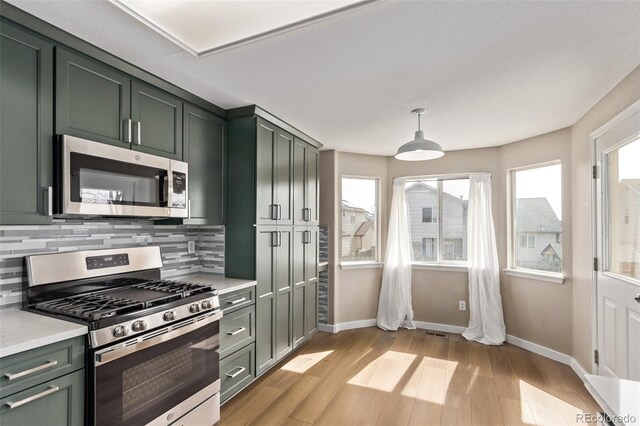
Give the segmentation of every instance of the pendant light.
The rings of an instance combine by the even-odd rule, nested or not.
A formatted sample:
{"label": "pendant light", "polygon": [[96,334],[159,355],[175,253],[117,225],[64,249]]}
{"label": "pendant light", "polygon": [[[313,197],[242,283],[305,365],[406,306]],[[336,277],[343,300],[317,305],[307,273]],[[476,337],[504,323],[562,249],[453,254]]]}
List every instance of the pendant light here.
{"label": "pendant light", "polygon": [[434,159],[441,157],[444,155],[442,148],[438,143],[424,139],[424,133],[421,129],[420,124],[420,117],[426,110],[423,108],[418,108],[411,111],[411,113],[418,116],[418,129],[415,133],[414,140],[406,143],[399,147],[395,156],[396,159],[407,161],[420,161]]}

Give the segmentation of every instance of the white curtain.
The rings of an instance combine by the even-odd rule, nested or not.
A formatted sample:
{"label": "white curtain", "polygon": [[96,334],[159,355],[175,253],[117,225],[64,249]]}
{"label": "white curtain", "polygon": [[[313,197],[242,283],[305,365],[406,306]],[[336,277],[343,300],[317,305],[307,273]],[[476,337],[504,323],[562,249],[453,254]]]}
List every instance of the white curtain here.
{"label": "white curtain", "polygon": [[400,327],[414,329],[411,290],[411,248],[405,190],[405,178],[395,178],[393,186],[393,192],[386,249],[382,283],[377,314],[377,326],[384,330],[396,330]]}
{"label": "white curtain", "polygon": [[505,341],[506,335],[500,291],[499,268],[494,225],[491,206],[491,178],[489,173],[470,175],[470,191],[468,209],[468,248],[469,270],[469,300],[470,318],[468,327],[462,335],[467,339],[490,345],[500,345]]}

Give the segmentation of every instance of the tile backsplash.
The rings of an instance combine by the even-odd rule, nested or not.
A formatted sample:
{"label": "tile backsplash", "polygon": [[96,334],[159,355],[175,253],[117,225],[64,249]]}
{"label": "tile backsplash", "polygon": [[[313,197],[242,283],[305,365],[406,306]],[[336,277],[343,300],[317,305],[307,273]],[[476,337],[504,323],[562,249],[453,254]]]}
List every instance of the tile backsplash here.
{"label": "tile backsplash", "polygon": [[[131,220],[115,219],[93,220],[70,220],[56,219],[52,225],[0,226],[0,310],[22,306],[26,275],[23,258],[27,255],[77,250],[116,248],[147,245],[160,245],[164,267],[162,271],[163,278],[173,278],[196,272],[203,272],[224,274],[224,226],[160,225],[148,220]],[[188,254],[188,241],[195,241],[195,254]]]}

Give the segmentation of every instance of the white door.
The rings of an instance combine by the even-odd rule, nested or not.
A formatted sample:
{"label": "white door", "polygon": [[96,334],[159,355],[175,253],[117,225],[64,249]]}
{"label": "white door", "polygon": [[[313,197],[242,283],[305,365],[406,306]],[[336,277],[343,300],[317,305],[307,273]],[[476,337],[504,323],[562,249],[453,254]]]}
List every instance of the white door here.
{"label": "white door", "polygon": [[598,374],[623,379],[640,380],[640,110],[613,127],[595,140],[595,156],[597,169],[596,192],[597,211],[596,226],[596,247],[599,266],[596,276],[597,323],[597,348],[599,357]]}

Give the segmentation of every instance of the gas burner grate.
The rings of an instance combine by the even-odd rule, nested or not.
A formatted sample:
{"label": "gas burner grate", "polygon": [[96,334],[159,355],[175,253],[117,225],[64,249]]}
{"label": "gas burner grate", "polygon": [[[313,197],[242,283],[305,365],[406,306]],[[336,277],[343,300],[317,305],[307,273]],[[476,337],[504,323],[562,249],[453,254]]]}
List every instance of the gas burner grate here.
{"label": "gas burner grate", "polygon": [[144,302],[136,301],[117,297],[106,294],[87,294],[73,297],[69,297],[48,302],[44,302],[36,305],[36,309],[51,313],[60,314],[76,318],[94,321],[101,319],[142,309],[145,307]]}
{"label": "gas burner grate", "polygon": [[200,284],[182,281],[161,280],[133,285],[132,288],[159,291],[175,294],[179,294],[183,297],[214,291],[214,286],[212,285]]}

